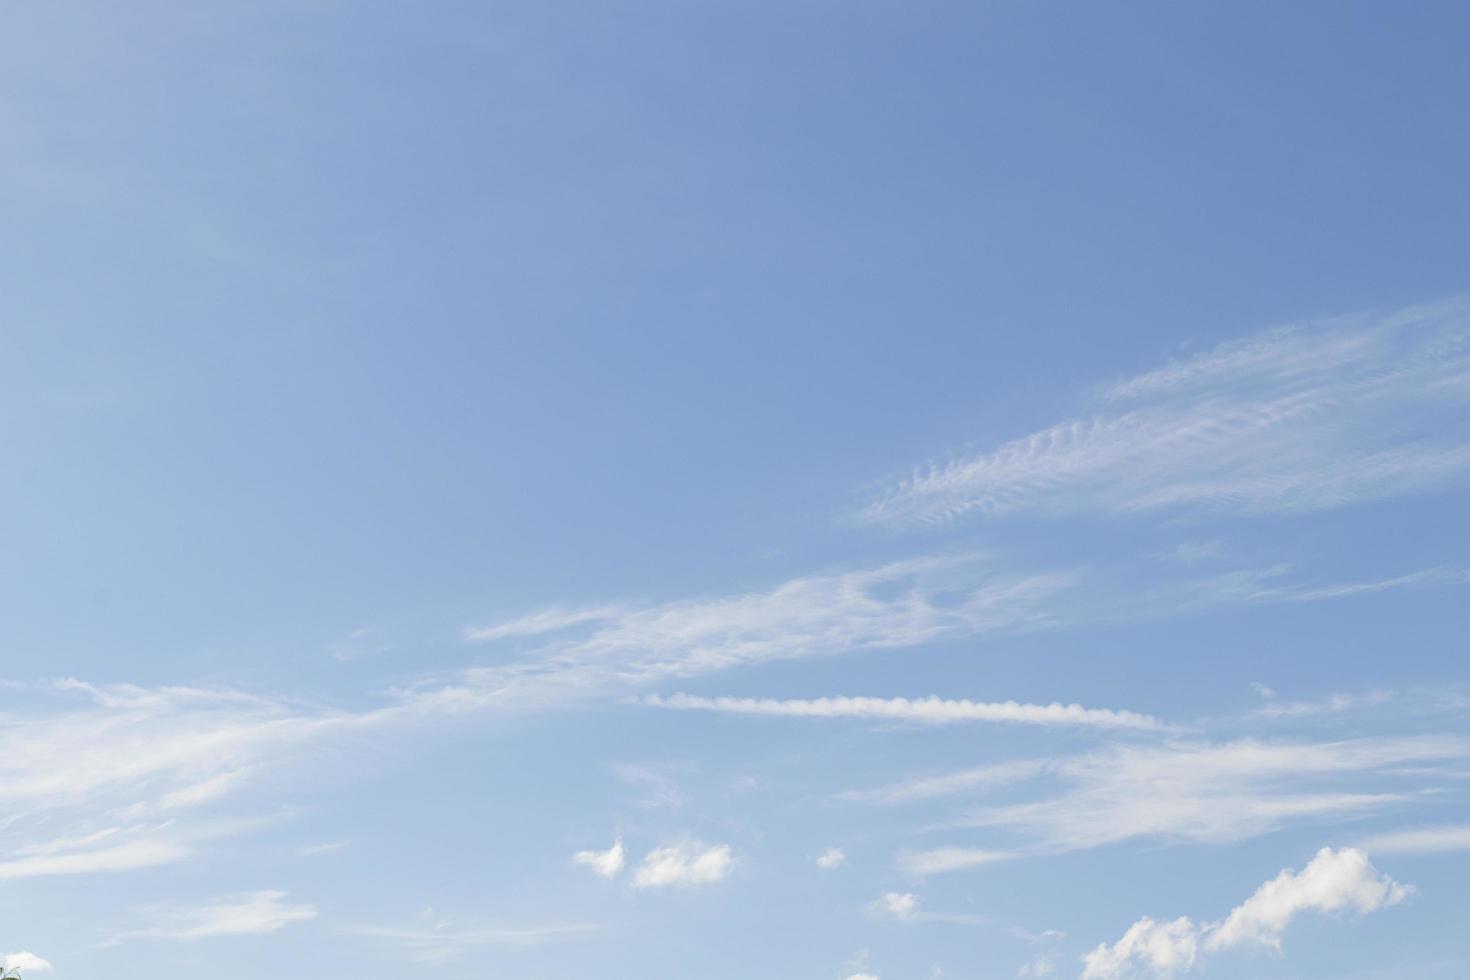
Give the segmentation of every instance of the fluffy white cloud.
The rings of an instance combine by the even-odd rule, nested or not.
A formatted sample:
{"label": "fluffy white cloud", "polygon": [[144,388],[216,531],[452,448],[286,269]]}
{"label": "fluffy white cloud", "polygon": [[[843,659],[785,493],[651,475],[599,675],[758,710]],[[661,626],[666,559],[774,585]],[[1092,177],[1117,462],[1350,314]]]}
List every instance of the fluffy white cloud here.
{"label": "fluffy white cloud", "polygon": [[28,951],[21,951],[0,956],[0,970],[9,971],[13,970],[23,973],[45,972],[53,969],[52,964],[39,956]]}
{"label": "fluffy white cloud", "polygon": [[317,909],[310,904],[286,902],[287,892],[267,890],[220,898],[201,906],[155,909],[152,914],[155,925],[121,934],[114,941],[138,938],[177,940],[194,940],[218,936],[261,934],[275,932],[291,923],[309,921],[317,916]]}
{"label": "fluffy white cloud", "polygon": [[624,867],[625,855],[623,843],[619,838],[611,848],[603,851],[585,850],[576,853],[572,858],[575,863],[589,867],[594,873],[609,879],[616,877]]}
{"label": "fluffy white cloud", "polygon": [[633,885],[640,888],[718,882],[725,878],[733,866],[733,856],[729,845],[708,846],[696,841],[686,840],[675,844],[653,849],[645,855],[634,876]]}
{"label": "fluffy white cloud", "polygon": [[1205,944],[1210,950],[1245,944],[1261,945],[1279,949],[1282,932],[1299,913],[1306,911],[1333,913],[1346,910],[1364,914],[1404,901],[1411,889],[1376,871],[1365,852],[1349,848],[1338,850],[1324,847],[1300,873],[1285,869],[1275,878],[1265,883],[1246,901],[1232,911],[1223,922],[1209,930]]}
{"label": "fluffy white cloud", "polygon": [[1066,421],[983,453],[922,470],[893,485],[858,516],[869,523],[933,523],[975,512],[991,514],[1028,509],[1119,512],[1191,506],[1247,512],[1309,511],[1412,492],[1459,478],[1470,465],[1470,432],[1463,407],[1470,396],[1470,302],[1456,301],[1376,317],[1344,318],[1257,334],[1112,386],[1095,415]]}
{"label": "fluffy white cloud", "polygon": [[918,917],[920,900],[916,894],[908,893],[887,892],[868,905],[868,911],[901,921],[912,921]]}
{"label": "fluffy white cloud", "polygon": [[1198,928],[1185,916],[1169,922],[1158,922],[1146,917],[1132,925],[1113,946],[1100,945],[1084,957],[1085,967],[1081,975],[1084,980],[1108,980],[1132,975],[1135,964],[1147,966],[1158,976],[1167,977],[1190,969],[1195,965],[1199,944]]}
{"label": "fluffy white cloud", "polygon": [[1361,850],[1323,848],[1299,873],[1288,869],[1263,885],[1219,922],[1197,925],[1185,916],[1166,923],[1145,917],[1139,920],[1114,944],[1101,944],[1084,957],[1083,980],[1116,980],[1137,975],[1138,968],[1146,968],[1158,977],[1165,978],[1191,971],[1204,953],[1242,946],[1262,946],[1279,950],[1282,934],[1296,916],[1307,911],[1327,913],[1350,911],[1362,915],[1405,900],[1411,889],[1378,872]]}
{"label": "fluffy white cloud", "polygon": [[1157,729],[1162,727],[1157,719],[1137,712],[1086,708],[1078,704],[1027,704],[1015,702],[977,702],[965,699],[949,700],[932,696],[925,698],[824,697],[813,699],[785,699],[722,697],[703,697],[677,693],[667,697],[651,694],[639,700],[642,705],[677,710],[695,710],[754,715],[817,718],[857,718],[941,724],[967,722],[1004,722],[1049,725],[1070,725],[1114,728]]}
{"label": "fluffy white cloud", "polygon": [[839,848],[833,847],[827,849],[814,860],[817,867],[824,870],[831,870],[841,867],[846,861],[846,854]]}

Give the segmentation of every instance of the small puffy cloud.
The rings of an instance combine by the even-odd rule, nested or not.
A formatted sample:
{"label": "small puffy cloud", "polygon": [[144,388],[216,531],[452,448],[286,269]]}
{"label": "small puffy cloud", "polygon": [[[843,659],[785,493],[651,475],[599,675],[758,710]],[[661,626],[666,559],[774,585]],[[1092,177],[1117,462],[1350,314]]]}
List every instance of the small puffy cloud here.
{"label": "small puffy cloud", "polygon": [[21,951],[7,954],[0,958],[0,970],[27,973],[52,971],[52,964],[41,957],[28,951]]}
{"label": "small puffy cloud", "polygon": [[832,847],[827,849],[815,859],[817,867],[824,870],[831,870],[841,867],[846,861],[846,855],[840,848]]}
{"label": "small puffy cloud", "polygon": [[883,895],[868,906],[870,911],[901,921],[911,921],[917,918],[920,900],[917,894],[890,892]]}
{"label": "small puffy cloud", "polygon": [[1134,964],[1148,966],[1157,976],[1166,977],[1190,970],[1196,961],[1199,943],[1199,930],[1186,916],[1169,922],[1157,922],[1145,916],[1131,926],[1121,939],[1113,945],[1101,944],[1084,957],[1083,980],[1111,980],[1134,975]]}
{"label": "small puffy cloud", "polygon": [[878,976],[873,974],[861,973],[859,974],[852,974],[846,977],[845,980],[879,980]]}
{"label": "small puffy cloud", "polygon": [[707,846],[697,841],[687,840],[671,845],[653,849],[645,855],[634,877],[633,885],[640,888],[718,882],[727,876],[734,863],[729,845]]}
{"label": "small puffy cloud", "polygon": [[594,873],[606,878],[615,878],[624,867],[625,853],[622,841],[618,839],[611,848],[603,851],[588,850],[580,851],[573,855],[573,862],[589,867]]}
{"label": "small puffy cloud", "polygon": [[1351,848],[1336,850],[1324,847],[1300,873],[1287,869],[1260,887],[1253,896],[1232,911],[1224,921],[1210,931],[1205,944],[1211,950],[1251,943],[1279,949],[1282,933],[1296,915],[1304,911],[1334,913],[1346,910],[1364,914],[1401,902],[1409,895],[1411,889],[1376,871],[1365,852]]}
{"label": "small puffy cloud", "polygon": [[1197,925],[1185,916],[1165,923],[1142,917],[1113,945],[1101,944],[1084,957],[1082,980],[1119,980],[1137,975],[1139,968],[1148,968],[1156,977],[1167,978],[1191,971],[1203,953],[1244,946],[1262,946],[1279,951],[1284,930],[1297,915],[1308,910],[1331,914],[1346,911],[1364,914],[1404,901],[1412,889],[1377,871],[1362,850],[1323,848],[1299,873],[1288,868],[1263,885],[1219,922]]}

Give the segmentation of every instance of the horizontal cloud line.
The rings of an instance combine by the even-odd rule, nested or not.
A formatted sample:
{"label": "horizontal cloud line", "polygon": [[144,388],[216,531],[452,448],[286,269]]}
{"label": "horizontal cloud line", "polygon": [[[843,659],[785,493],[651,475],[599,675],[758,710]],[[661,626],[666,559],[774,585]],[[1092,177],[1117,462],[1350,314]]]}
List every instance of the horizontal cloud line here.
{"label": "horizontal cloud line", "polygon": [[979,702],[966,699],[857,697],[837,696],[808,699],[786,699],[731,697],[705,697],[678,693],[665,697],[653,694],[632,700],[637,704],[660,708],[768,716],[819,718],[857,718],[911,721],[932,724],[975,722],[1002,722],[1053,725],[1074,725],[1151,730],[1160,730],[1165,726],[1153,716],[1125,710],[1086,708],[1078,704],[1032,704],[1013,701],[997,702]]}

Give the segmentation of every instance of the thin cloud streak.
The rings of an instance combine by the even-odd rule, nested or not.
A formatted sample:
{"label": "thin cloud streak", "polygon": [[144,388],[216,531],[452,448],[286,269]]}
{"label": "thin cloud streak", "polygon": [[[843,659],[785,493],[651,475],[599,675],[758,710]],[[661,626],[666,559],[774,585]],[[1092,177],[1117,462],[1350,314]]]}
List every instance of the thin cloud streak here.
{"label": "thin cloud streak", "polygon": [[1106,709],[1090,709],[1077,704],[1026,704],[1015,702],[976,702],[965,699],[915,698],[827,697],[812,699],[785,699],[726,697],[703,697],[677,693],[666,697],[650,694],[634,702],[644,706],[687,711],[700,711],[767,716],[813,718],[855,718],[941,724],[972,722],[995,722],[1157,730],[1164,726],[1156,718],[1135,712]]}
{"label": "thin cloud streak", "polygon": [[1423,854],[1463,851],[1470,850],[1470,824],[1460,824],[1417,828],[1385,833],[1367,838],[1358,844],[1361,848],[1377,853]]}
{"label": "thin cloud streak", "polygon": [[537,926],[507,926],[459,927],[446,920],[426,916],[420,925],[403,927],[387,926],[360,926],[347,930],[354,935],[382,940],[399,948],[410,958],[431,965],[445,965],[479,949],[499,947],[530,947],[584,938],[605,931],[605,925],[589,923],[554,924]]}
{"label": "thin cloud streak", "polygon": [[122,934],[109,941],[109,945],[132,939],[147,939],[185,941],[222,936],[254,935],[276,932],[290,924],[315,919],[318,913],[314,905],[288,902],[286,891],[266,890],[218,898],[203,906],[156,909],[151,913],[156,925]]}

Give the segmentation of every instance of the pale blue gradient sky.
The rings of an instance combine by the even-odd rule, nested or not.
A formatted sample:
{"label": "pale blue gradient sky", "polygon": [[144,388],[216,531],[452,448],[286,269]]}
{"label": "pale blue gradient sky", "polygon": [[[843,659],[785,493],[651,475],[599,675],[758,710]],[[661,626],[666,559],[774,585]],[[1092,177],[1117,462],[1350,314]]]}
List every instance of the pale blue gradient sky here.
{"label": "pale blue gradient sky", "polygon": [[[1470,581],[1470,185],[1466,4],[467,3],[11,3],[0,6],[0,547],[0,776],[12,813],[0,825],[0,955],[32,951],[58,979],[436,976],[928,980],[1080,975],[1083,955],[1143,918],[1216,923],[1284,868],[1304,869],[1321,847],[1360,847],[1408,896],[1352,915],[1302,911],[1272,950],[1208,947],[1181,976],[1325,979],[1467,975],[1470,750],[1464,642]],[[606,878],[572,857],[618,841],[626,866]]]}

